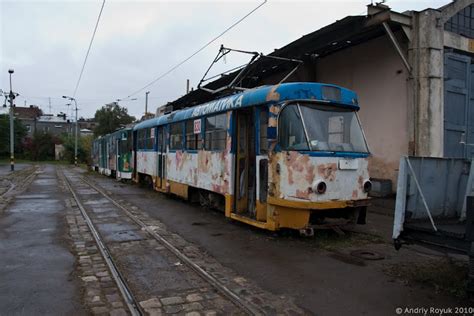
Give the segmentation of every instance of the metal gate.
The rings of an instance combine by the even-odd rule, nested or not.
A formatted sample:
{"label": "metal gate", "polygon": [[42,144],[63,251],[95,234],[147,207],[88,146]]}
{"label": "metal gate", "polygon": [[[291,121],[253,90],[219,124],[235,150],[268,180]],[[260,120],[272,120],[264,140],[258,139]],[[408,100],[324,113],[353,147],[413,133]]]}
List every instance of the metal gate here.
{"label": "metal gate", "polygon": [[446,53],[444,63],[444,157],[457,158],[471,158],[474,154],[474,146],[469,144],[474,144],[474,128],[472,124],[474,121],[474,68],[471,64],[471,58],[467,56],[451,53]]}

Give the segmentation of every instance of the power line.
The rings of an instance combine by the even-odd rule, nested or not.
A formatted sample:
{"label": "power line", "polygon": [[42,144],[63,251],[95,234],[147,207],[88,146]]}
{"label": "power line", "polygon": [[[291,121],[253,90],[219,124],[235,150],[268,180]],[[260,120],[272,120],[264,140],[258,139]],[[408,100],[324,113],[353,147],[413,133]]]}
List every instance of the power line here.
{"label": "power line", "polygon": [[121,99],[123,100],[127,99],[135,95],[149,87],[157,82],[189,60],[225,34],[240,23],[257,10],[267,2],[267,0],[265,0],[252,10],[237,21],[211,40],[188,57],[168,70],[146,85],[126,97]]}
{"label": "power line", "polygon": [[93,33],[84,61],[79,77],[74,90],[73,97],[75,97],[81,80],[85,67],[87,61],[92,45],[98,26],[105,3],[105,0],[103,0],[103,2],[97,19],[95,27]]}

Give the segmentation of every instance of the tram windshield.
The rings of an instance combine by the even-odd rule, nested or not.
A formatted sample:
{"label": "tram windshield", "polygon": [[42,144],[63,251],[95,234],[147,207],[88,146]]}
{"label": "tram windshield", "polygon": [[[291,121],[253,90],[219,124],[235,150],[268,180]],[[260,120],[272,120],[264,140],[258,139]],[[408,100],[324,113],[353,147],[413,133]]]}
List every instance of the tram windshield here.
{"label": "tram windshield", "polygon": [[280,145],[283,150],[306,150],[332,152],[347,152],[368,153],[368,149],[356,112],[350,109],[346,108],[321,104],[300,103],[287,105],[282,111],[279,120],[279,141]]}

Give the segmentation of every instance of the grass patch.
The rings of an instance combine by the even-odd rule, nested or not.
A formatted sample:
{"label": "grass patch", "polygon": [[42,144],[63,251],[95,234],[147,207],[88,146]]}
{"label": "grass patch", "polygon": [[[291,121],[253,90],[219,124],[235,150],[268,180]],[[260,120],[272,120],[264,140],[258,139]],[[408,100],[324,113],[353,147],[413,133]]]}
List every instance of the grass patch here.
{"label": "grass patch", "polygon": [[315,231],[315,235],[313,241],[316,247],[330,251],[334,251],[352,247],[358,247],[370,244],[380,244],[385,242],[381,237],[373,235],[359,233],[349,232],[345,232],[344,236],[339,235],[333,231],[329,230],[322,230],[318,231]]}
{"label": "grass patch", "polygon": [[393,277],[403,280],[408,285],[417,284],[427,286],[434,289],[436,293],[440,293],[456,297],[457,298],[465,298],[468,276],[468,267],[467,263],[461,262],[456,262],[447,258],[442,258],[444,259],[432,260],[427,262],[413,263],[402,263],[391,266],[386,269],[386,273]]}

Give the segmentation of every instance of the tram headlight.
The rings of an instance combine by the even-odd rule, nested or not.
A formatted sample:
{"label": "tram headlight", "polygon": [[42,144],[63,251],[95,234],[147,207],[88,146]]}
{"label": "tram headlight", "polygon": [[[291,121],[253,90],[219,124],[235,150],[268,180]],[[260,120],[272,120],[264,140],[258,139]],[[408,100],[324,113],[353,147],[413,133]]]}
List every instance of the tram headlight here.
{"label": "tram headlight", "polygon": [[370,180],[366,180],[363,185],[363,188],[364,192],[368,193],[370,192],[372,188],[372,184]]}
{"label": "tram headlight", "polygon": [[318,180],[314,182],[313,187],[313,192],[315,192],[319,194],[324,194],[326,191],[327,187],[326,183],[322,180]]}

